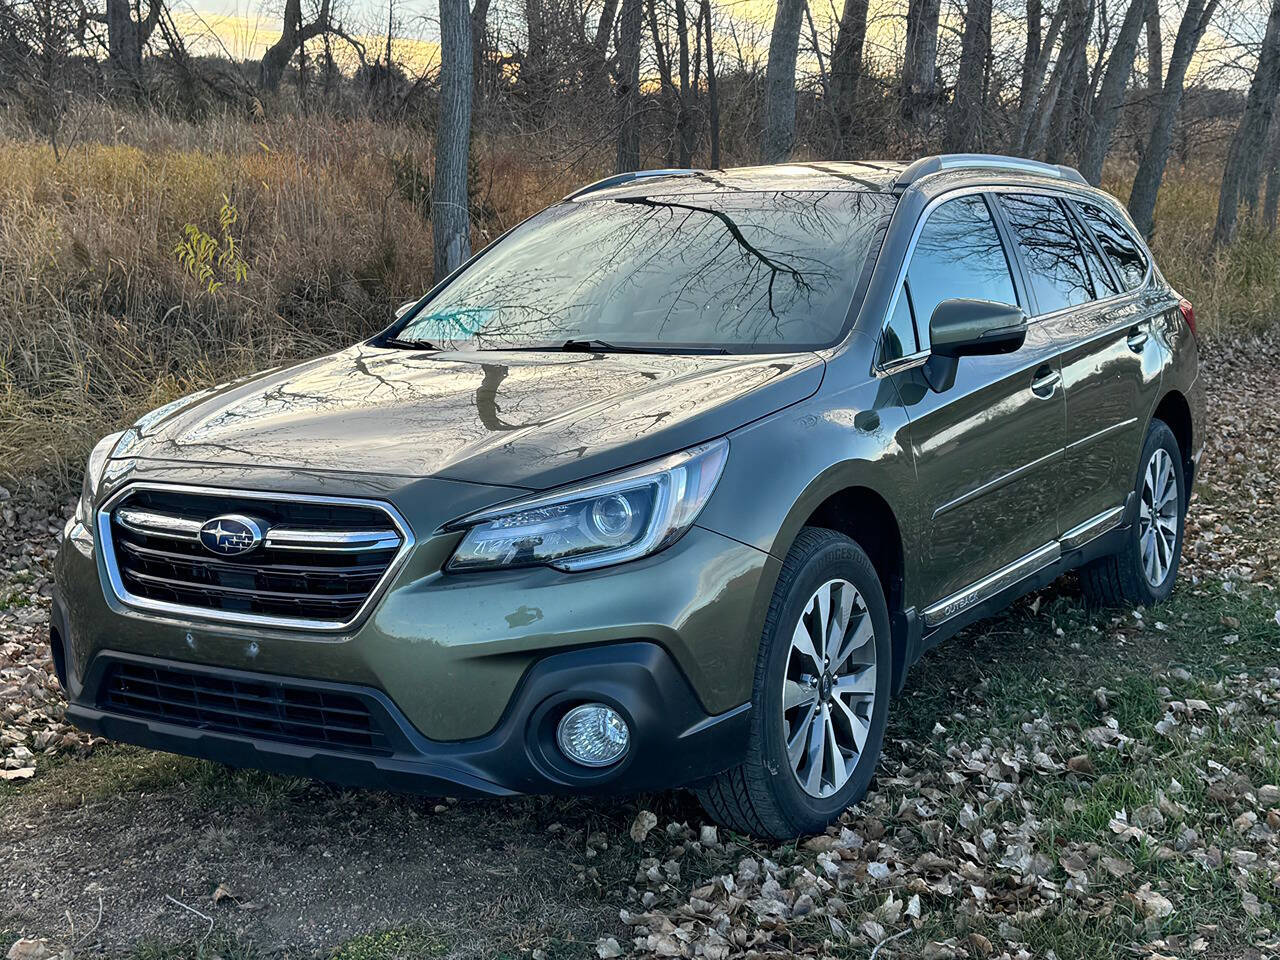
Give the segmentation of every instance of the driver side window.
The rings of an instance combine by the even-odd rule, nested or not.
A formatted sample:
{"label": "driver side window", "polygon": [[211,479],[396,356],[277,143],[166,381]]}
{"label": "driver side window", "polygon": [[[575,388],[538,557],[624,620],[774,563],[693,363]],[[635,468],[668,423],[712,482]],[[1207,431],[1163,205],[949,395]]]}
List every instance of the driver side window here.
{"label": "driver side window", "polygon": [[907,281],[921,350],[929,348],[929,321],[938,303],[951,298],[978,299],[1013,305],[1018,303],[1008,259],[985,199],[980,195],[967,195],[943,203],[933,210],[919,236],[908,268]]}

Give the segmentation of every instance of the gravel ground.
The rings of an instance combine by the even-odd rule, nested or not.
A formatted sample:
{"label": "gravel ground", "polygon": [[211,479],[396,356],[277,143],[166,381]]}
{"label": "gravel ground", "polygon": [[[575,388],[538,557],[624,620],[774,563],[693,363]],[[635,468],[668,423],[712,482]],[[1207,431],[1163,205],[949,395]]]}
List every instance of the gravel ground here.
{"label": "gravel ground", "polygon": [[326,787],[94,742],[67,727],[45,645],[50,566],[66,511],[46,488],[20,487],[0,497],[0,773],[0,842],[0,949],[23,934],[86,954],[178,956],[347,956],[638,955],[719,957],[761,955],[963,957],[1106,956],[1280,957],[1280,671],[1275,667],[1280,618],[1273,590],[1280,561],[1276,500],[1280,477],[1280,338],[1206,351],[1212,425],[1208,458],[1188,523],[1183,581],[1172,602],[1154,611],[1087,614],[1069,578],[956,639],[921,665],[894,709],[883,768],[872,793],[827,835],[775,850],[718,834],[685,794],[595,803],[542,800],[445,803]]}

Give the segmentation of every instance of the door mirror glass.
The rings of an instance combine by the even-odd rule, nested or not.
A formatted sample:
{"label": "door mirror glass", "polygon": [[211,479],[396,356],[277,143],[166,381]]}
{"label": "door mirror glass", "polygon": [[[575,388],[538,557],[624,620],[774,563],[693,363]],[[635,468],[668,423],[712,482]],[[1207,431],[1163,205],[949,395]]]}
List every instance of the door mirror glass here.
{"label": "door mirror glass", "polygon": [[1017,306],[973,299],[948,299],[941,302],[934,311],[930,320],[931,352],[942,357],[955,358],[966,356],[999,354],[1013,352],[1021,347],[1026,338],[1027,324],[1023,311]]}

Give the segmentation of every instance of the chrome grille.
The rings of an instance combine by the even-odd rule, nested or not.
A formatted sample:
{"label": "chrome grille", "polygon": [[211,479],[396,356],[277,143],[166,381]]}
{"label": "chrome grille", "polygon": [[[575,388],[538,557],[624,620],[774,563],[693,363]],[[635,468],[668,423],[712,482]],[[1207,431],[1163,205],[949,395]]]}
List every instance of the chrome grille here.
{"label": "chrome grille", "polygon": [[242,734],[271,740],[388,755],[394,750],[366,703],[354,694],[265,679],[234,677],[128,662],[113,662],[108,666],[99,690],[98,704],[101,709],[207,730]]}
{"label": "chrome grille", "polygon": [[[122,602],[144,609],[232,621],[321,629],[340,629],[354,622],[412,541],[406,525],[390,507],[373,501],[339,499],[137,484],[111,499],[100,511],[98,524],[113,589]],[[211,520],[232,517],[250,520],[262,532],[261,541],[239,555],[215,554],[201,538],[201,529]]]}

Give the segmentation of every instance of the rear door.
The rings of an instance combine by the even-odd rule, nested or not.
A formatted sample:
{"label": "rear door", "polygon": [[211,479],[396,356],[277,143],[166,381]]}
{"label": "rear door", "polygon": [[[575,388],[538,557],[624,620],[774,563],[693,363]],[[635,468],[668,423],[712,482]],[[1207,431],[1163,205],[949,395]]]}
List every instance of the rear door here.
{"label": "rear door", "polygon": [[920,371],[928,352],[928,322],[935,307],[947,298],[974,298],[1028,306],[1007,254],[1000,229],[982,192],[948,198],[927,212],[914,242],[882,335],[881,371],[894,380],[908,417],[925,538],[920,550],[926,625],[935,626],[1054,559],[1059,531],[1055,495],[1063,453],[1064,400],[1055,359],[1056,344],[1033,324],[1022,349],[1010,354],[961,358],[954,385],[941,393],[931,390]]}
{"label": "rear door", "polygon": [[[1154,312],[1138,292],[1146,281],[1149,266],[1141,248],[1114,216],[1093,203],[1084,206],[1065,196],[1005,194],[1000,201],[1016,238],[1041,323],[1059,345],[1066,401],[1066,448],[1059,507],[1065,549],[1076,547],[1121,522],[1126,496],[1133,488],[1147,415],[1159,383],[1160,349],[1150,327]],[[1098,246],[1090,221],[1108,232],[1111,255]]]}

